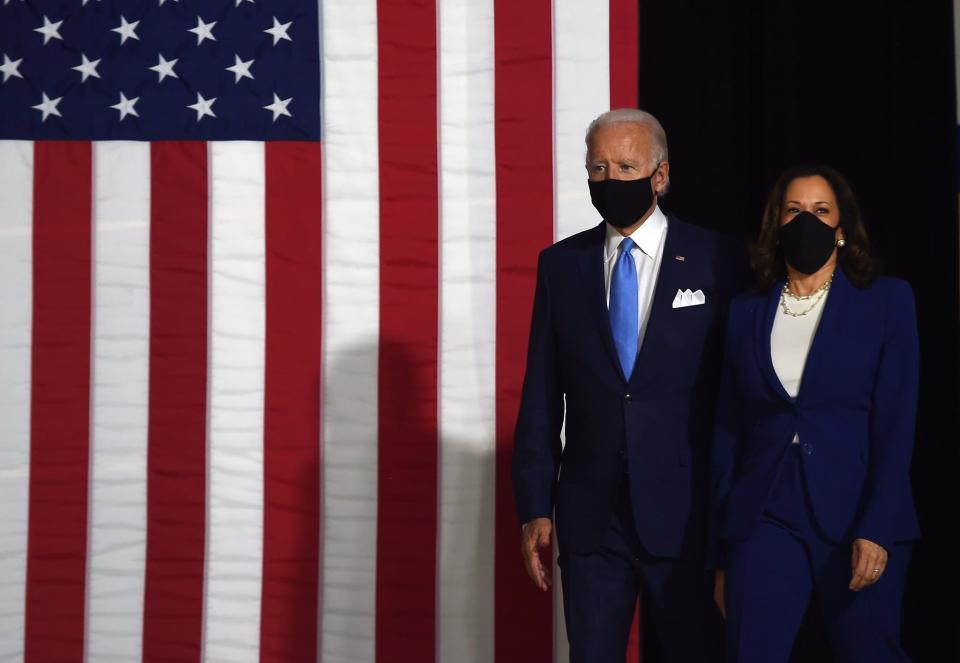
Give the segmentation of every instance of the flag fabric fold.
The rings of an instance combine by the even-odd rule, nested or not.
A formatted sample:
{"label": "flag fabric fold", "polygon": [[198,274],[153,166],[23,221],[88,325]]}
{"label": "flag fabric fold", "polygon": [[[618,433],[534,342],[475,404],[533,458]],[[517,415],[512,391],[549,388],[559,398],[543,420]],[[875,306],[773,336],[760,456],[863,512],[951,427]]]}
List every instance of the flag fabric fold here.
{"label": "flag fabric fold", "polygon": [[0,590],[0,661],[550,662],[567,660],[559,592],[540,594],[524,576],[509,479],[509,462],[539,249],[598,222],[586,192],[583,135],[589,120],[612,106],[637,105],[637,3],[491,0],[135,0],[0,0]]}

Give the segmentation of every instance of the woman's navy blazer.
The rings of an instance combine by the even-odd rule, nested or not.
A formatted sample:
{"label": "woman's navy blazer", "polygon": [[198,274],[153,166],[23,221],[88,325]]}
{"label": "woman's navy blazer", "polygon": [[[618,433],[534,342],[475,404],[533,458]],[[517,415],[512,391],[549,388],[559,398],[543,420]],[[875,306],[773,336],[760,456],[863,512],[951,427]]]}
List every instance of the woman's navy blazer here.
{"label": "woman's navy blazer", "polygon": [[708,559],[710,566],[723,567],[723,542],[748,538],[760,518],[790,443],[798,434],[806,487],[816,522],[827,539],[840,544],[862,537],[888,549],[893,542],[918,538],[919,532],[908,471],[914,444],[919,365],[918,339],[913,292],[904,280],[880,277],[861,290],[837,269],[807,358],[796,400],[788,396],[774,370],[771,355],[771,332],[784,282],[777,283],[768,293],[739,295],[731,302],[725,344],[724,366],[711,457],[711,505]]}

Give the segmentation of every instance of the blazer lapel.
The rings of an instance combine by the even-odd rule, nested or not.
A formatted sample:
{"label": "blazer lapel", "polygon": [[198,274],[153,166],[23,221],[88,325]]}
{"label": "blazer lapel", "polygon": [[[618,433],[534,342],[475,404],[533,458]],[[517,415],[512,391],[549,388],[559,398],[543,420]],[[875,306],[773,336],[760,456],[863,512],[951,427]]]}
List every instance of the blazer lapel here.
{"label": "blazer lapel", "polygon": [[835,272],[830,290],[827,294],[820,320],[814,335],[802,375],[797,400],[802,401],[806,393],[818,391],[817,384],[833,372],[833,365],[839,355],[834,349],[839,340],[839,324],[848,299],[854,290],[852,285],[838,266]]}
{"label": "blazer lapel", "polygon": [[605,225],[602,221],[594,232],[594,239],[580,254],[580,266],[591,316],[596,324],[609,358],[621,380],[626,382],[614,344],[606,300],[606,293],[604,269],[604,247],[606,235]]}
{"label": "blazer lapel", "polygon": [[[671,223],[668,216],[668,223],[662,257],[651,304],[645,334],[631,378],[631,384],[640,380],[647,382],[655,378],[654,359],[660,355],[661,351],[671,345],[671,336],[667,318],[671,315],[673,300],[677,291],[683,286],[685,262],[676,258],[684,254],[683,226],[679,223]],[[668,357],[670,353],[663,353],[663,358]]]}
{"label": "blazer lapel", "polygon": [[773,325],[780,303],[780,297],[785,284],[785,280],[779,280],[771,289],[767,295],[764,306],[757,306],[755,326],[756,341],[753,345],[757,353],[757,360],[763,374],[772,390],[782,398],[788,401],[793,400],[786,391],[775,370],[772,359],[771,338]]}

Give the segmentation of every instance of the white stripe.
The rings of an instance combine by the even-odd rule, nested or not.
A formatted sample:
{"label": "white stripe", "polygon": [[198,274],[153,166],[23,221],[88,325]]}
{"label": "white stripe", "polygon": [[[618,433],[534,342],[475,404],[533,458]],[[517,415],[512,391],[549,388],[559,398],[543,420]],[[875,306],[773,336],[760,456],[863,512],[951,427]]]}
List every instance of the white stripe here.
{"label": "white stripe", "polygon": [[141,659],[142,644],[146,526],[146,479],[148,414],[149,314],[150,151],[148,142],[94,142],[94,276],[92,409],[90,521],[87,598],[87,661],[128,661]]}
{"label": "white stripe", "polygon": [[375,602],[376,574],[379,293],[379,221],[377,81],[377,0],[326,0],[322,1],[324,82],[324,275],[325,279],[323,424],[324,428],[324,535],[321,625],[322,660],[326,663],[354,662],[365,663],[375,660]]}
{"label": "white stripe", "polygon": [[260,142],[213,142],[210,149],[211,211],[211,284],[209,420],[208,530],[204,630],[204,661],[259,662],[260,608],[262,568],[263,502],[263,421],[265,346],[265,179],[264,144]]}
{"label": "white stripe", "polygon": [[440,498],[438,613],[439,661],[443,663],[484,663],[493,662],[494,508],[495,409],[496,209],[494,138],[494,97],[493,0],[445,0],[439,4],[441,212],[440,453]]}
{"label": "white stripe", "polygon": [[554,120],[556,232],[558,240],[595,225],[601,219],[590,202],[586,180],[584,135],[589,122],[599,114],[609,109],[610,100],[609,33],[609,4],[605,2],[584,2],[580,0],[554,0],[554,57],[555,115]]}
{"label": "white stripe", "polygon": [[[554,626],[553,633],[554,638],[553,643],[554,663],[569,663],[569,646],[565,624],[563,601],[562,575],[559,563],[559,548],[555,529],[553,535],[553,562],[552,566],[553,578],[553,622]],[[561,446],[565,449],[565,419],[561,428]]]}
{"label": "white stripe", "polygon": [[563,608],[563,599],[562,576],[558,561],[558,545],[554,532],[553,545],[554,558],[552,570],[553,586],[554,652],[554,663],[568,663],[570,659],[569,654],[569,646],[567,638]]}
{"label": "white stripe", "polygon": [[24,653],[24,619],[29,472],[32,304],[32,221],[33,143],[28,141],[0,141],[0,303],[0,436],[0,484],[3,488],[0,504],[0,661],[21,661]]}
{"label": "white stripe", "polygon": [[[575,0],[555,0],[553,6],[554,136],[555,200],[555,239],[559,240],[593,226],[601,220],[590,201],[586,180],[584,134],[591,120],[609,108],[610,91],[609,38],[609,6],[608,2],[586,3]],[[562,589],[559,569],[554,561],[554,647],[554,661],[563,663],[570,660],[562,608]]]}

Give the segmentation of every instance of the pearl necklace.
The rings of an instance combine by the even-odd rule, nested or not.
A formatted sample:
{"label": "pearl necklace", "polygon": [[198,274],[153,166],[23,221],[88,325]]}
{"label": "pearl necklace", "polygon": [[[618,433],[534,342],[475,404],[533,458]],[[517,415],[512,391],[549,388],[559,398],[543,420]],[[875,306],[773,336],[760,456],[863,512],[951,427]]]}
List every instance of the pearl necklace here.
{"label": "pearl necklace", "polygon": [[781,306],[784,314],[794,317],[800,317],[805,316],[813,310],[820,302],[829,290],[831,286],[833,278],[833,273],[830,278],[813,293],[805,296],[790,295],[794,299],[800,301],[814,300],[807,309],[800,312],[794,311],[789,308],[786,297],[789,293],[790,285],[789,277],[784,286],[780,299]]}

